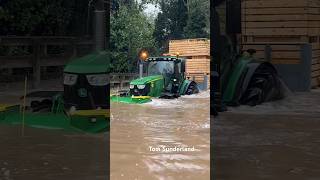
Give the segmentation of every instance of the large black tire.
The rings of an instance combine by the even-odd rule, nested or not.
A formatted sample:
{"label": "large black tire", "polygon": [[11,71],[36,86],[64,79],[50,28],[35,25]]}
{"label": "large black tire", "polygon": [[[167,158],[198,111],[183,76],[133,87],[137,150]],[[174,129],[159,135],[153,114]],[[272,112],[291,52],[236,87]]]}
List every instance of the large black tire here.
{"label": "large black tire", "polygon": [[279,77],[277,74],[276,70],[271,66],[266,65],[262,65],[258,67],[253,75],[245,92],[242,96],[240,100],[240,104],[243,104],[253,106],[261,104],[261,103],[280,99],[284,97],[283,86]]}
{"label": "large black tire", "polygon": [[197,85],[193,80],[189,85],[185,93],[187,95],[189,95],[199,93],[199,90]]}

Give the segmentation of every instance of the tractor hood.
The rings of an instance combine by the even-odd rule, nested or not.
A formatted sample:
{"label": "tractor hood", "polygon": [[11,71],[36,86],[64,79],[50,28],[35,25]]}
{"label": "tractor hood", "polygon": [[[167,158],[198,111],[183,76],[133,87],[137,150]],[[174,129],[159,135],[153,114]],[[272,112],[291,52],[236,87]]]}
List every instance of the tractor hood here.
{"label": "tractor hood", "polygon": [[130,82],[131,85],[141,85],[148,84],[148,83],[160,80],[163,80],[163,76],[161,75],[156,75],[152,76],[149,76],[136,79]]}
{"label": "tractor hood", "polygon": [[110,57],[108,53],[103,51],[104,52],[99,52],[91,54],[78,58],[76,58],[72,60],[66,66],[64,70],[64,72],[70,73],[83,74],[92,74],[107,73],[110,71],[109,64]]}
{"label": "tractor hood", "polygon": [[[118,95],[111,96],[111,101],[116,102],[126,103],[133,104],[140,104],[144,103],[149,102],[151,101],[151,97],[159,97],[163,89],[164,79],[162,75],[156,75],[154,76],[149,76],[136,79],[130,82],[130,91],[128,95],[129,96],[116,96]],[[139,85],[144,85],[140,88]]]}

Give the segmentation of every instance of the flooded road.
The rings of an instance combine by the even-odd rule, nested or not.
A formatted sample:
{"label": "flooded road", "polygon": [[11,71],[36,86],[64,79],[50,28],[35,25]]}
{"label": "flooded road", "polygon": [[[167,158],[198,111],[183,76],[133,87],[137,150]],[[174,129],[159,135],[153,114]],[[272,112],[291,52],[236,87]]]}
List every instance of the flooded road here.
{"label": "flooded road", "polygon": [[[111,167],[111,180],[178,180],[182,179],[199,180],[205,180],[209,179],[210,173],[210,139],[209,98],[209,92],[203,92],[197,95],[185,96],[175,100],[155,99],[149,103],[139,105],[116,103],[111,104],[111,145],[110,149]],[[168,152],[162,151],[163,146],[174,148],[189,148],[189,151],[180,151],[172,150]],[[160,147],[160,151],[153,151],[154,149]]]}
{"label": "flooded road", "polygon": [[212,129],[214,153],[213,153],[215,180],[249,180],[247,179],[260,180],[289,179],[294,180],[315,180],[320,179],[320,108],[320,91],[316,90],[308,93],[295,93],[283,100],[267,103],[254,107],[243,106],[235,108],[229,108],[228,112],[221,113],[219,117],[213,120],[211,125]]}

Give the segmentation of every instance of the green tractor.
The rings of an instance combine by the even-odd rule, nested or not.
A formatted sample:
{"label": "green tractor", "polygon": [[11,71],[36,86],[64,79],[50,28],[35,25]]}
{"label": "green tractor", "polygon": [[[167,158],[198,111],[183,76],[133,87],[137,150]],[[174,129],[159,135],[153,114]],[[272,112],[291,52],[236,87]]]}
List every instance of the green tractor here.
{"label": "green tractor", "polygon": [[186,78],[185,70],[185,66],[186,60],[182,58],[171,56],[164,56],[160,57],[153,57],[147,58],[145,63],[147,68],[146,69],[147,76],[136,79],[130,82],[130,90],[126,91],[122,91],[116,95],[111,95],[111,101],[115,102],[130,103],[143,103],[150,102],[152,97],[171,99],[180,97],[182,95],[189,95],[194,94],[199,92],[199,88],[195,82]]}
{"label": "green tractor", "polygon": [[64,91],[38,91],[29,93],[21,98],[25,102],[24,105],[0,105],[0,123],[3,124],[20,125],[40,128],[53,129],[61,129],[69,131],[74,131],[92,133],[97,133],[104,132],[109,130],[110,119],[109,112],[110,107],[109,74],[109,55],[105,52],[101,52],[99,53],[95,53],[79,58],[77,58],[67,64],[64,70]]}
{"label": "green tractor", "polygon": [[211,5],[211,10],[212,24],[211,22],[212,36],[211,47],[214,47],[211,52],[212,56],[211,70],[212,90],[210,91],[213,101],[211,101],[213,109],[212,114],[216,116],[218,111],[223,111],[227,110],[227,106],[247,105],[252,106],[258,105],[262,103],[281,99],[285,97],[285,86],[280,77],[275,66],[266,60],[256,59],[255,56],[256,50],[252,49],[241,49],[241,44],[240,46],[238,35],[242,33],[241,24],[241,1],[235,0],[215,0]]}

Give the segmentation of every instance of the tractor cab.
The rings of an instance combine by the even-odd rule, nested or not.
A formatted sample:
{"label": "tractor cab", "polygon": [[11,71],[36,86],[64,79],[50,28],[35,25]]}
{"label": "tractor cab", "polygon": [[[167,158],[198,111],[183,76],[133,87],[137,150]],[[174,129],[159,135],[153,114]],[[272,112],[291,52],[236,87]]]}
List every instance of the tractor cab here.
{"label": "tractor cab", "polygon": [[161,75],[163,76],[164,82],[164,91],[167,92],[173,93],[177,93],[179,92],[179,88],[185,78],[185,59],[173,57],[150,57],[152,58],[148,58],[147,65],[148,63],[147,74],[148,76]]}

